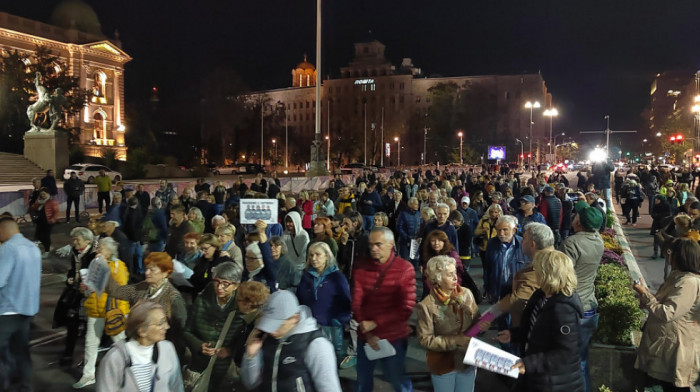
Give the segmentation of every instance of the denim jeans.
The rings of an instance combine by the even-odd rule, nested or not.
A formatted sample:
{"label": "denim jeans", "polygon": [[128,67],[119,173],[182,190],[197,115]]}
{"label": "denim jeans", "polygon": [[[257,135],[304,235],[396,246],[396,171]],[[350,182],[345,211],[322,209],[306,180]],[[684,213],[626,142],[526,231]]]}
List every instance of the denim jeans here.
{"label": "denim jeans", "polygon": [[374,215],[362,215],[363,219],[363,226],[364,230],[368,232],[373,228],[374,220]]}
{"label": "denim jeans", "polygon": [[610,211],[612,207],[611,190],[612,189],[608,188],[606,189],[602,189],[602,193],[604,194],[604,197],[606,205],[606,210]]}
{"label": "denim jeans", "polygon": [[163,252],[165,248],[165,242],[163,241],[153,241],[155,242],[150,242],[148,245],[148,251],[149,253],[154,252]]}
{"label": "denim jeans", "polygon": [[4,391],[6,387],[3,383],[9,383],[14,375],[19,375],[20,382],[19,391],[32,391],[32,363],[29,350],[29,339],[31,319],[34,317],[16,314],[0,316],[0,391]]}
{"label": "denim jeans", "polygon": [[140,241],[136,241],[131,243],[131,255],[130,260],[127,261],[127,265],[134,268],[132,271],[130,268],[130,274],[139,273],[137,274],[144,275],[143,260],[143,250]]}
{"label": "denim jeans", "polygon": [[333,345],[337,360],[341,361],[344,357],[342,349],[343,345],[343,326],[320,326],[323,333]]}
{"label": "denim jeans", "polygon": [[381,362],[384,378],[392,387],[395,392],[409,392],[413,391],[411,380],[405,377],[405,359],[407,351],[408,342],[408,338],[404,338],[391,342],[397,353],[393,356],[371,361],[367,357],[364,348],[366,341],[362,340],[358,341],[357,354],[357,362],[356,366],[357,372],[357,382],[355,392],[370,392],[374,391],[373,379],[376,362]]}
{"label": "denim jeans", "polygon": [[589,344],[592,337],[597,328],[599,317],[599,315],[595,310],[584,312],[584,316],[580,321],[580,332],[581,354],[581,367],[584,383],[584,392],[591,392],[593,388],[588,365],[587,364],[589,353]]}
{"label": "denim jeans", "polygon": [[431,379],[434,391],[437,392],[474,392],[476,373],[476,367],[469,366],[460,371],[455,371],[441,375],[431,374]]}

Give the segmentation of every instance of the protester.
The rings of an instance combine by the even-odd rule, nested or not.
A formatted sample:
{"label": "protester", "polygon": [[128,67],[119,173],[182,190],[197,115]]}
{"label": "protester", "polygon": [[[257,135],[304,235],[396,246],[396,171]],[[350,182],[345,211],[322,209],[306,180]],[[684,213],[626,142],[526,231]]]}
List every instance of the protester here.
{"label": "protester", "polygon": [[199,240],[198,245],[202,255],[196,263],[193,269],[193,273],[189,280],[193,287],[195,296],[205,288],[212,278],[213,274],[213,268],[222,263],[233,261],[230,257],[221,254],[221,246],[216,236],[212,234],[203,234]]}
{"label": "protester", "polygon": [[80,199],[85,191],[85,185],[83,181],[78,178],[76,172],[72,171],[69,179],[64,182],[63,187],[66,198],[66,223],[70,222],[70,217],[71,207],[74,206],[75,210],[75,222],[80,223]]}
{"label": "protester", "polygon": [[302,226],[300,213],[293,211],[288,213],[284,220],[286,230],[284,232],[282,237],[287,245],[288,251],[288,258],[293,262],[301,269],[306,261],[306,249],[310,241],[309,236]]}
{"label": "protester", "polygon": [[327,244],[331,250],[334,257],[336,257],[338,253],[338,246],[336,242],[333,237],[332,229],[331,224],[331,220],[327,217],[317,217],[313,222],[313,239],[309,243],[307,249],[313,244],[319,242],[323,242]]}
{"label": "protester", "polygon": [[51,234],[53,226],[57,221],[58,210],[58,204],[54,198],[49,193],[48,189],[42,186],[37,200],[31,207],[31,209],[37,218],[34,222],[36,225],[35,236],[41,243],[43,247],[43,252],[42,257],[47,258],[51,249]]}

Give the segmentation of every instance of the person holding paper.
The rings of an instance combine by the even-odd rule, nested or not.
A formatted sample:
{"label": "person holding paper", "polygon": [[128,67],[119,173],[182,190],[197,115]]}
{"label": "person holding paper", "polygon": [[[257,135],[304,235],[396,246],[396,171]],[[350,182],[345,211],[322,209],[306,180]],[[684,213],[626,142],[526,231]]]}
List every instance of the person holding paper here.
{"label": "person holding paper", "polygon": [[497,339],[503,343],[513,342],[519,344],[522,357],[512,368],[519,368],[518,391],[546,392],[551,391],[582,392],[584,387],[580,355],[581,348],[579,323],[583,315],[583,306],[576,290],[577,280],[572,261],[566,254],[555,250],[544,250],[536,253],[533,263],[533,269],[537,272],[540,288],[531,296],[523,313],[520,327],[499,332]]}
{"label": "person holding paper", "polygon": [[[73,389],[80,389],[95,383],[95,368],[100,341],[104,331],[106,315],[109,297],[107,293],[98,294],[93,291],[84,302],[84,306],[87,317],[87,324],[85,336],[85,356],[82,377],[73,385]],[[106,237],[99,240],[97,252],[108,264],[112,278],[122,286],[128,282],[129,274],[126,264],[118,259],[118,243],[110,237]],[[129,302],[119,300],[114,302],[125,316],[129,313]],[[125,331],[111,337],[112,341],[116,342],[125,338]]]}
{"label": "person holding paper", "polygon": [[426,360],[434,390],[438,392],[473,392],[477,368],[461,364],[470,339],[464,333],[481,317],[477,305],[471,291],[459,285],[455,258],[447,255],[442,255],[429,258],[425,270],[425,274],[432,287],[429,295],[418,304],[417,311],[418,320],[416,333],[421,345],[427,349]]}
{"label": "person holding paper", "polygon": [[[412,390],[411,380],[405,377],[405,358],[411,329],[408,323],[415,305],[416,294],[415,271],[412,264],[394,254],[394,236],[390,229],[382,227],[371,230],[369,237],[369,255],[360,259],[354,270],[353,278],[352,305],[353,317],[359,325],[359,336],[357,348],[357,392],[373,392],[373,374],[377,361],[381,362],[386,381],[390,383],[395,391]],[[388,341],[394,348],[397,354],[377,360],[369,360],[365,350],[379,350],[379,339]]]}

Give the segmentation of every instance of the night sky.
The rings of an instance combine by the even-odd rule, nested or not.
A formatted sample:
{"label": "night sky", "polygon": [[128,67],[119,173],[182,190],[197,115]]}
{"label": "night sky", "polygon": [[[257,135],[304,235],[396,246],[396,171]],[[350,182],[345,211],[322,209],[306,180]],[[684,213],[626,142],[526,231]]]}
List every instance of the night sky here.
{"label": "night sky", "polygon": [[[399,0],[324,0],[324,72],[337,77],[340,68],[353,57],[353,43],[372,37],[386,44],[388,58],[397,66],[403,57],[409,57],[428,75],[450,76],[492,74],[542,73],[560,115],[555,121],[555,130],[574,134],[581,130],[604,129],[604,114],[611,114],[611,129],[646,129],[640,114],[649,103],[650,84],[655,73],[678,68],[697,70],[700,66],[700,4],[697,0],[652,1],[644,0],[567,1],[438,0],[434,1]],[[281,88],[290,86],[290,70],[308,53],[310,61],[315,62],[315,0],[261,0],[249,1],[201,0],[131,0],[109,1],[86,0],[97,12],[105,34],[112,37],[117,27],[125,51],[135,59],[126,66],[126,101],[146,100],[151,86],[158,85],[163,102],[195,100],[197,80],[214,65],[235,69],[251,89]],[[47,22],[58,0],[18,1],[3,0],[0,5],[2,11]]]}

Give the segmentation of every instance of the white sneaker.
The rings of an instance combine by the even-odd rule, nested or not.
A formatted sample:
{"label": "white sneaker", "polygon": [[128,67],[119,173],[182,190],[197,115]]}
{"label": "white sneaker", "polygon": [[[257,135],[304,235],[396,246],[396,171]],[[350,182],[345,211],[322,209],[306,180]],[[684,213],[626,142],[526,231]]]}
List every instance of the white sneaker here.
{"label": "white sneaker", "polygon": [[95,378],[85,378],[84,375],[81,379],[72,385],[73,389],[81,389],[89,385],[91,385],[95,384]]}
{"label": "white sneaker", "polygon": [[49,257],[49,252],[43,252],[42,254],[42,258],[45,259]]}

